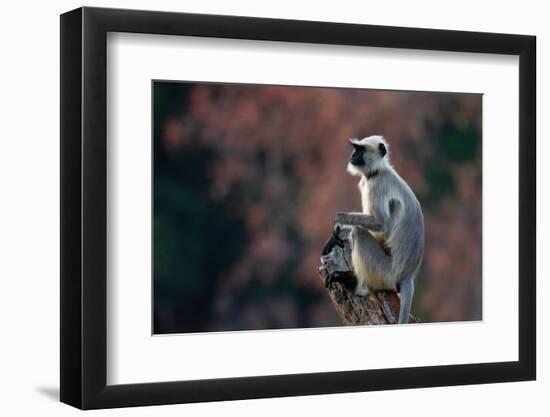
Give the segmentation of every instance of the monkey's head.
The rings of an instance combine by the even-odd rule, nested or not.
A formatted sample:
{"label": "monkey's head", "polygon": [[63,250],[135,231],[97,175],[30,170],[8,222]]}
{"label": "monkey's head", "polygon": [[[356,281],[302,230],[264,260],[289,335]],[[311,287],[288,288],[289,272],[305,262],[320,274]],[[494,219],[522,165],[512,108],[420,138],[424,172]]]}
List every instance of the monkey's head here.
{"label": "monkey's head", "polygon": [[388,151],[388,144],[382,136],[371,136],[361,139],[349,139],[353,149],[347,168],[348,172],[354,175],[369,175],[369,174],[384,168],[387,166],[389,158]]}

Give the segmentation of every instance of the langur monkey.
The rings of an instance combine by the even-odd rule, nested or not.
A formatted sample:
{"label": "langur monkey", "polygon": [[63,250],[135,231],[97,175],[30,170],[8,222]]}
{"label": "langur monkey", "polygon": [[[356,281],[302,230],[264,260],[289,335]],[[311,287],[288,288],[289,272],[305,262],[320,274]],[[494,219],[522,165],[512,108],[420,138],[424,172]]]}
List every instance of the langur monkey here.
{"label": "langur monkey", "polygon": [[[347,168],[348,172],[360,178],[359,187],[363,209],[362,213],[337,213],[335,224],[351,226],[350,241],[352,263],[354,272],[334,272],[327,277],[326,285],[337,281],[349,284],[353,280],[356,294],[365,296],[371,291],[389,290],[398,292],[400,297],[399,323],[408,323],[409,316],[414,290],[414,281],[421,265],[424,247],[424,222],[420,204],[412,190],[389,163],[388,145],[382,136],[370,136],[360,140],[350,139],[353,150]],[[327,253],[334,246],[343,243],[335,233],[325,247],[323,253]]]}

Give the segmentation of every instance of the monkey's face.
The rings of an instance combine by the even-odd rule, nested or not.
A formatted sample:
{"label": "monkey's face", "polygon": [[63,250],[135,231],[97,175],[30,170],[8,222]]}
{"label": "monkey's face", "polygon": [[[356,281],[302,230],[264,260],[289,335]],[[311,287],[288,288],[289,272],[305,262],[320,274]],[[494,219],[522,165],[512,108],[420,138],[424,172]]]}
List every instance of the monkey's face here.
{"label": "monkey's face", "polygon": [[348,170],[351,174],[356,175],[366,174],[370,171],[378,168],[380,163],[382,162],[387,152],[385,145],[378,137],[369,137],[360,141],[352,140],[350,141],[353,149],[348,165]]}
{"label": "monkey's face", "polygon": [[363,167],[365,164],[365,152],[367,151],[366,146],[353,143],[352,144],[353,150],[349,161],[353,166],[358,167]]}

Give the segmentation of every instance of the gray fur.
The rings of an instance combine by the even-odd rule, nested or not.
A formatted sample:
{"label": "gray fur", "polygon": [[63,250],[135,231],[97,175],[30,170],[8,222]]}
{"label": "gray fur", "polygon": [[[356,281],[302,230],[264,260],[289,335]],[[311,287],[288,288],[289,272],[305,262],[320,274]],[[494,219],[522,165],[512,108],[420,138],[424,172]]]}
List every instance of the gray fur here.
{"label": "gray fur", "polygon": [[365,296],[369,291],[386,290],[399,290],[401,305],[399,323],[407,323],[414,292],[414,280],[420,268],[423,256],[424,244],[424,225],[421,206],[410,187],[397,173],[389,162],[389,155],[379,151],[380,143],[387,148],[387,144],[381,136],[373,136],[358,140],[352,140],[352,144],[364,146],[363,165],[349,164],[348,169],[352,174],[360,176],[359,187],[361,193],[363,213],[350,213],[337,215],[336,223],[352,225],[351,242],[353,267],[358,280],[357,293]]}

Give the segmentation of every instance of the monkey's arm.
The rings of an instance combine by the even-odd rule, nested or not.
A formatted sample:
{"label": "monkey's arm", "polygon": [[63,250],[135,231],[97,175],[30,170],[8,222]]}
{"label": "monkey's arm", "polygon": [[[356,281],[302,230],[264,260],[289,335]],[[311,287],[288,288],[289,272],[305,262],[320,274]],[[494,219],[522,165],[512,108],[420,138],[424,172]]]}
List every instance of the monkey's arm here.
{"label": "monkey's arm", "polygon": [[377,232],[383,230],[383,223],[376,218],[375,216],[367,214],[361,213],[337,213],[335,219],[335,223],[345,225],[360,226],[372,231]]}

